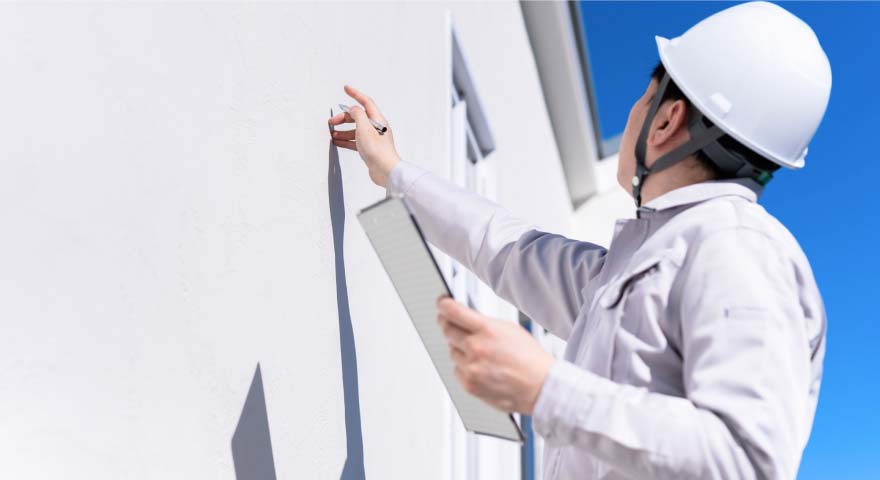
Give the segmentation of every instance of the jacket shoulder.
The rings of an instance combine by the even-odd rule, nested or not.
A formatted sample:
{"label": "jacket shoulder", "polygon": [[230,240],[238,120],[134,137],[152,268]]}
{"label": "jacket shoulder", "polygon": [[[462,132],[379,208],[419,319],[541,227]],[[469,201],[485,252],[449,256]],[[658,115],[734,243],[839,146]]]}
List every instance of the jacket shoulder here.
{"label": "jacket shoulder", "polygon": [[713,235],[736,235],[746,231],[762,236],[767,240],[764,244],[778,255],[799,263],[806,262],[806,256],[793,234],[775,217],[760,204],[738,197],[719,197],[693,206],[678,214],[674,220],[682,222],[682,226],[692,245],[697,245]]}

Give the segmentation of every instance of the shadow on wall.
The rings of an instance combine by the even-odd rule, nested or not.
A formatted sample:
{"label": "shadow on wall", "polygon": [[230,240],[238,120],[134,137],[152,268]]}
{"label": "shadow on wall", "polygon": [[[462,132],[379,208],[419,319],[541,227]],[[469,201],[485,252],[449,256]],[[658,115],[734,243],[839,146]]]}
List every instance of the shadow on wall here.
{"label": "shadow on wall", "polygon": [[348,299],[343,247],[345,211],[341,174],[337,149],[331,142],[329,150],[328,187],[329,205],[332,227],[335,263],[336,288],[343,387],[346,436],[347,457],[340,476],[340,480],[361,480],[365,478],[358,384],[357,359]]}
{"label": "shadow on wall", "polygon": [[[363,443],[359,405],[357,360],[348,299],[343,249],[345,211],[340,168],[337,149],[331,143],[328,176],[328,194],[334,247],[337,302],[345,416],[347,457],[340,476],[340,480],[363,480],[365,476],[363,457]],[[240,480],[276,480],[276,476],[260,365],[258,364],[251,383],[239,421],[232,438],[232,452],[236,478]]]}
{"label": "shadow on wall", "polygon": [[231,445],[236,478],[240,480],[272,480],[276,479],[266,406],[260,366],[258,362],[238,424],[233,435]]}

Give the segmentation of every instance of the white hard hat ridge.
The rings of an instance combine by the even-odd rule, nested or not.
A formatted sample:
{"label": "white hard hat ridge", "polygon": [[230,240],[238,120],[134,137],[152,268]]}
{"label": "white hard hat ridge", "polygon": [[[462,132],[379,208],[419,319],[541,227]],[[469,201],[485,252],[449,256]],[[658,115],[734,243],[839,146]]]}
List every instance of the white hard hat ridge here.
{"label": "white hard hat ridge", "polygon": [[737,5],[718,12],[697,23],[681,35],[670,40],[659,36],[655,37],[661,62],[671,78],[691,102],[709,119],[726,133],[768,159],[783,166],[796,169],[803,167],[808,145],[824,115],[830,95],[831,83],[830,63],[814,32],[806,23],[780,6],[769,2],[757,1]]}

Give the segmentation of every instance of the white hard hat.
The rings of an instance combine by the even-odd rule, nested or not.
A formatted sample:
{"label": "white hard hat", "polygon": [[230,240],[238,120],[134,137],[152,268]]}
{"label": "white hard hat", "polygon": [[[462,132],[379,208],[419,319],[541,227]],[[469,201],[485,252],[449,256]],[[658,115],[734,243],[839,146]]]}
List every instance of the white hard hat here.
{"label": "white hard hat", "polygon": [[782,166],[797,169],[803,167],[808,145],[824,114],[829,98],[832,78],[829,61],[812,29],[804,22],[780,6],[767,2],[757,1],[736,5],[707,17],[676,38],[655,37],[661,62],[669,76],[697,109],[723,131],[757,153]]}

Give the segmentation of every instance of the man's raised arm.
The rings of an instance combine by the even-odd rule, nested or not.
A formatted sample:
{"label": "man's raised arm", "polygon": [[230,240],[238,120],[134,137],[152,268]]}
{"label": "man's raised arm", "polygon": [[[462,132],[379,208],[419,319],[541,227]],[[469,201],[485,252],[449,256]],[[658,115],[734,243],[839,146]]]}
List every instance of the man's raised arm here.
{"label": "man's raised arm", "polygon": [[447,253],[473,272],[499,295],[557,336],[566,339],[583,301],[581,291],[588,281],[596,277],[604,262],[606,249],[592,243],[576,241],[554,234],[539,231],[534,225],[524,222],[499,205],[477,194],[461,188],[409,162],[401,161],[391,170],[386,188],[389,193],[404,195],[428,241]]}

